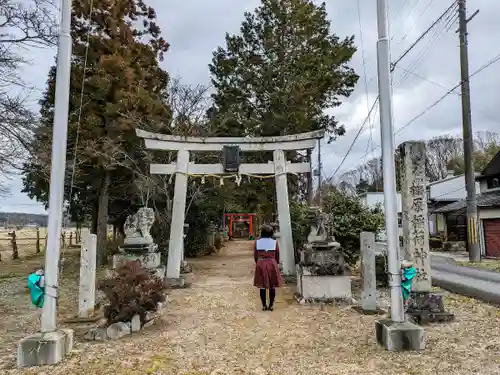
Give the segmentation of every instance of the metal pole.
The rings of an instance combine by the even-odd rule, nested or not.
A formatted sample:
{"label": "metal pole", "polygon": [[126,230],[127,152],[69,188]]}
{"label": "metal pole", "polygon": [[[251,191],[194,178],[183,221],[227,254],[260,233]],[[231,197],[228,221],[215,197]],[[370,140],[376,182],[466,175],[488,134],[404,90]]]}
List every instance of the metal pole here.
{"label": "metal pole", "polygon": [[68,121],[69,96],[71,65],[72,42],[70,34],[71,18],[71,0],[62,0],[61,9],[61,22],[59,38],[55,95],[55,104],[53,128],[49,205],[49,212],[47,236],[47,248],[45,256],[45,294],[41,320],[41,332],[51,332],[57,330],[56,320],[58,288],[61,228],[63,217],[64,183],[66,164],[66,156]]}
{"label": "metal pole", "polygon": [[468,53],[467,30],[467,25],[466,0],[458,0],[459,26],[460,50],[461,80],[462,121],[463,131],[463,142],[464,154],[465,176],[465,182],[467,194],[467,206],[468,248],[470,261],[480,261],[481,257],[479,243],[477,233],[477,206],[475,176],[473,162],[473,142],[470,93]]}
{"label": "metal pole", "polygon": [[405,318],[401,286],[398,225],[397,214],[397,198],[395,164],[395,152],[392,117],[392,97],[390,81],[390,70],[389,47],[387,13],[387,0],[377,0],[377,15],[378,31],[377,52],[378,78],[382,151],[385,222],[387,242],[389,282],[391,287],[391,319],[395,322],[404,322]]}

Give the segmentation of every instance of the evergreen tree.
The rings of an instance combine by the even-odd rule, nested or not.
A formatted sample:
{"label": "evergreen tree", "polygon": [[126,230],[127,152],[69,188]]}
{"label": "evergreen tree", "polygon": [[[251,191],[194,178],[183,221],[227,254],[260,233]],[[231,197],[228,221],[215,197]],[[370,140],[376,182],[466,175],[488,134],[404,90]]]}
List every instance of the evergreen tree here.
{"label": "evergreen tree", "polygon": [[[111,2],[104,0],[94,0],[92,13],[88,0],[73,0],[72,27],[73,49],[71,77],[67,160],[68,170],[66,193],[69,194],[70,175],[74,167],[75,174],[73,197],[67,196],[73,212],[80,211],[84,205],[97,223],[98,248],[102,255],[107,235],[108,209],[110,198],[115,193],[121,198],[126,197],[130,200],[131,180],[138,171],[145,168],[143,149],[134,129],[138,127],[160,132],[170,115],[170,109],[165,105],[168,74],[157,65],[169,47],[161,36],[159,27],[155,24],[156,12],[141,0],[119,0]],[[41,102],[41,120],[32,146],[35,157],[25,165],[24,191],[42,201],[47,201],[54,103],[56,69],[55,65],[50,70],[45,93]],[[77,146],[76,162],[73,166],[73,154]],[[117,181],[129,181],[121,184]]]}
{"label": "evergreen tree", "polygon": [[317,5],[312,0],[262,0],[261,5],[252,13],[246,13],[239,35],[226,34],[226,47],[220,47],[215,51],[210,69],[215,90],[213,97],[215,114],[218,119],[218,133],[229,135],[255,135],[268,136],[293,134],[324,128],[331,138],[344,134],[344,128],[337,123],[334,116],[325,113],[325,109],[339,106],[342,100],[350,95],[359,77],[348,64],[356,50],[352,36],[342,40],[331,32],[325,4]]}
{"label": "evergreen tree", "polygon": [[[214,132],[221,136],[272,136],[296,134],[325,128],[330,140],[345,133],[343,126],[339,125],[334,116],[327,114],[324,110],[339,106],[344,98],[349,97],[359,77],[348,64],[356,50],[352,36],[342,39],[331,32],[325,4],[317,5],[312,0],[262,0],[260,6],[251,13],[245,12],[239,35],[226,34],[225,47],[220,47],[214,52],[212,62],[209,66],[215,92],[213,96],[214,104],[210,111]],[[251,210],[259,208],[269,215],[274,211],[275,193],[273,179],[257,181],[253,178],[252,183],[246,183],[234,193],[235,186],[227,184],[224,194],[228,200],[237,201],[242,206]],[[289,192],[295,197],[304,197],[306,184],[294,176],[289,176]],[[265,162],[273,157],[268,153],[258,153],[244,158],[249,162]],[[306,156],[288,152],[289,160],[303,161]]]}

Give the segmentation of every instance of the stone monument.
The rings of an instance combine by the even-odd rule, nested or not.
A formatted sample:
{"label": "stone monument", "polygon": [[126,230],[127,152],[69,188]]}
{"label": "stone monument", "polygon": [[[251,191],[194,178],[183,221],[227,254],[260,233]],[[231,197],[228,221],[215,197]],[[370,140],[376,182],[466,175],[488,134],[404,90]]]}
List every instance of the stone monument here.
{"label": "stone monument", "polygon": [[318,301],[329,302],[337,300],[351,300],[352,296],[351,289],[351,279],[339,243],[335,241],[327,215],[321,212],[320,208],[314,207],[309,208],[309,217],[311,229],[309,234],[307,243],[300,252],[300,260],[297,266],[297,293],[299,297],[304,300],[314,302]]}
{"label": "stone monument", "polygon": [[128,216],[124,226],[125,237],[123,246],[119,247],[119,253],[113,256],[113,269],[115,269],[124,262],[131,261],[139,261],[143,267],[153,272],[158,277],[165,278],[165,268],[161,264],[161,252],[158,251],[158,245],[154,243],[150,231],[155,219],[154,211],[152,208],[142,207],[133,215]]}
{"label": "stone monument", "polygon": [[431,257],[429,247],[429,234],[426,180],[425,168],[426,160],[426,148],[424,142],[405,142],[400,146],[402,165],[403,237],[403,258],[412,262],[417,270],[417,274],[412,283],[412,291],[409,298],[407,308],[407,314],[419,322],[451,321],[455,316],[444,309],[444,298],[442,294],[432,292],[431,271]]}

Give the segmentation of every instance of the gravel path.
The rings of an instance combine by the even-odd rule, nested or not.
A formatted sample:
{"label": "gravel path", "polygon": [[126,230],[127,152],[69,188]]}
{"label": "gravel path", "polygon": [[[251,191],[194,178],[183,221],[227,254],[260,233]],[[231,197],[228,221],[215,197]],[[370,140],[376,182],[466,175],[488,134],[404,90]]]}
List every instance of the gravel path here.
{"label": "gravel path", "polygon": [[97,344],[85,343],[77,336],[74,354],[61,365],[50,368],[28,370],[6,369],[6,374],[128,374],[182,374],[186,375],[217,374],[320,375],[365,374],[376,375],[433,374],[452,375],[479,374],[484,375],[500,373],[500,310],[471,299],[449,295],[446,300],[448,306],[457,316],[457,321],[451,324],[426,327],[427,349],[419,353],[389,353],[378,347],[374,341],[374,323],[377,317],[360,315],[349,307],[298,305],[293,298],[293,289],[283,288],[278,293],[275,312],[260,312],[257,291],[252,285],[253,263],[250,242],[230,242],[220,253],[193,261],[193,286],[188,289],[172,291],[169,304],[161,322],[139,333],[118,341]]}

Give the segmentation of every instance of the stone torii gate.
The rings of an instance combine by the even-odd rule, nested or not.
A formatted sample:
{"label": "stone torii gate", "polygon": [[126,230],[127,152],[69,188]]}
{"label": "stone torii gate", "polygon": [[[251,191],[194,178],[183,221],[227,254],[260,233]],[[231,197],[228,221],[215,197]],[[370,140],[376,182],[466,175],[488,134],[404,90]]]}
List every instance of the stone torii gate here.
{"label": "stone torii gate", "polygon": [[[269,137],[189,137],[177,136],[148,132],[140,129],[136,129],[137,136],[144,139],[146,148],[152,150],[177,151],[177,162],[169,164],[150,164],[150,174],[175,175],[174,195],[166,277],[172,281],[179,279],[183,250],[183,231],[187,193],[188,176],[219,175],[270,175],[274,174],[277,194],[278,217],[282,239],[280,242],[283,271],[284,275],[293,275],[295,271],[295,263],[290,215],[287,181],[287,173],[311,173],[311,162],[299,163],[286,162],[285,151],[294,150],[311,150],[324,135],[322,130],[293,135]],[[236,156],[236,168],[229,170],[224,164],[196,164],[190,162],[190,151],[208,152],[224,151],[228,148],[244,152],[254,152],[273,151],[273,162],[267,163],[239,164],[239,156]]]}

